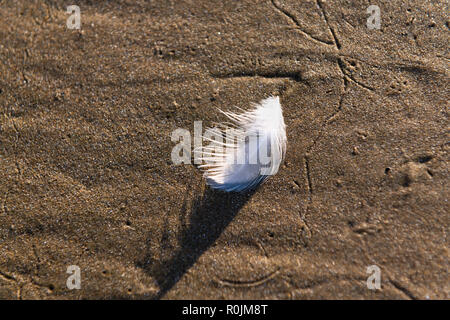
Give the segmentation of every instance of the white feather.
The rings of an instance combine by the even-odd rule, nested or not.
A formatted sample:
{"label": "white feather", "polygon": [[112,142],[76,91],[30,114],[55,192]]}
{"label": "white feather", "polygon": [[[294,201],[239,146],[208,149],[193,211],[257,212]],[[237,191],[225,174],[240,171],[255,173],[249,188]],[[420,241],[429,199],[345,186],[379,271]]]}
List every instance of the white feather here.
{"label": "white feather", "polygon": [[[201,149],[201,159],[207,163],[200,166],[204,171],[204,175],[209,185],[213,188],[228,191],[244,191],[256,188],[259,184],[263,182],[271,175],[276,174],[284,156],[286,149],[286,132],[279,97],[270,97],[253,106],[252,110],[238,114],[231,112],[222,112],[231,122],[220,124],[221,130],[217,128],[208,128],[202,138],[212,143]],[[234,136],[229,133],[234,133]]]}

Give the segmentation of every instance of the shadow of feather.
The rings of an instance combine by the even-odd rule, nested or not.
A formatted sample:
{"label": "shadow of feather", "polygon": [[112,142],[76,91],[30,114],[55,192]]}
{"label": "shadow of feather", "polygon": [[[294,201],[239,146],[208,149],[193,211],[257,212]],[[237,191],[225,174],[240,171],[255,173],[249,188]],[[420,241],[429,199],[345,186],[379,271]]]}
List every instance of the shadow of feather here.
{"label": "shadow of feather", "polygon": [[179,245],[176,251],[168,260],[154,263],[146,271],[158,282],[160,290],[154,297],[154,299],[159,299],[163,297],[196,262],[202,254],[212,246],[240,210],[251,197],[255,191],[250,191],[247,193],[227,193],[208,188],[203,195],[194,200],[192,206],[192,210],[188,222],[186,218],[187,212],[186,200],[183,205],[180,214],[180,219],[182,230],[179,235],[178,240]]}

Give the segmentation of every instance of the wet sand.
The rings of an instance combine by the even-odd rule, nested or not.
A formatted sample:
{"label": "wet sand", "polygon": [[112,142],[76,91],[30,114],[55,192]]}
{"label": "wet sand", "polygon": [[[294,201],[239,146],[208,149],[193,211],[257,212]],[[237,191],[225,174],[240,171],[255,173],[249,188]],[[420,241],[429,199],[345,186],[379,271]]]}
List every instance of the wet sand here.
{"label": "wet sand", "polygon": [[[13,299],[450,299],[448,229],[449,225],[448,182],[449,23],[445,1],[378,1],[382,28],[371,30],[366,26],[368,1],[300,1],[296,0],[238,1],[76,1],[81,10],[81,30],[67,29],[66,1],[0,0],[0,299]],[[217,111],[247,106],[271,95],[280,95],[287,127],[288,146],[285,161],[279,172],[252,194],[228,194],[209,189],[195,165],[173,165],[171,133],[178,127],[193,131],[194,121],[202,120],[205,127],[223,119]],[[69,290],[66,285],[68,265],[81,267],[81,290]],[[381,269],[381,289],[367,289],[367,267],[373,265]]]}

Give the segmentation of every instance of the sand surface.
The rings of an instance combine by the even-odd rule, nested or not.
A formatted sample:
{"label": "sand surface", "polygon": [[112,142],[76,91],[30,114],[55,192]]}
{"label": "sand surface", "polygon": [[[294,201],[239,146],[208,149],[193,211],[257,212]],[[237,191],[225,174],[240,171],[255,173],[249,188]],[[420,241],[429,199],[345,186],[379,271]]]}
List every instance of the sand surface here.
{"label": "sand surface", "polygon": [[[81,30],[67,29],[66,1],[0,0],[0,299],[158,298],[169,299],[450,299],[448,230],[450,223],[448,196],[449,7],[447,1],[282,0],[75,1],[81,8]],[[178,127],[193,131],[195,121],[202,120],[205,126],[224,119],[217,111],[247,106],[271,95],[280,95],[287,127],[288,146],[285,161],[279,172],[252,194],[228,194],[210,190],[195,165],[173,165],[171,133]],[[380,5],[381,30],[369,30],[366,25],[368,4]],[[81,290],[69,290],[66,285],[68,265],[81,267]],[[366,285],[368,265],[381,269],[381,289],[369,290]]]}

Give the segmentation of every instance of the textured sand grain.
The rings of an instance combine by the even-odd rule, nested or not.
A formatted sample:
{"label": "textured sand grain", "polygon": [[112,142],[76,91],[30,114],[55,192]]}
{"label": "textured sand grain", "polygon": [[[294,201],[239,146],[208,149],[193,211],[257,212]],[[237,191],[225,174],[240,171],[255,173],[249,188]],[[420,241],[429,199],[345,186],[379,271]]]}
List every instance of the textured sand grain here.
{"label": "textured sand grain", "polygon": [[[0,10],[0,299],[102,298],[301,299],[369,299],[450,298],[448,274],[448,180],[449,22],[446,1],[377,1],[381,9],[381,30],[366,29],[368,1],[300,1],[296,0],[238,1],[80,1],[82,30],[67,30],[65,1],[2,1]],[[281,95],[288,137],[286,160],[279,173],[251,195],[235,195],[209,191],[195,166],[174,166],[171,161],[171,132],[178,127],[193,130],[193,121],[203,120],[205,125],[221,120],[215,109],[229,110],[234,104],[243,108],[272,94]],[[375,264],[382,269],[382,290],[368,291],[366,267]],[[70,291],[66,287],[68,265],[79,265],[82,271],[82,289]]]}

